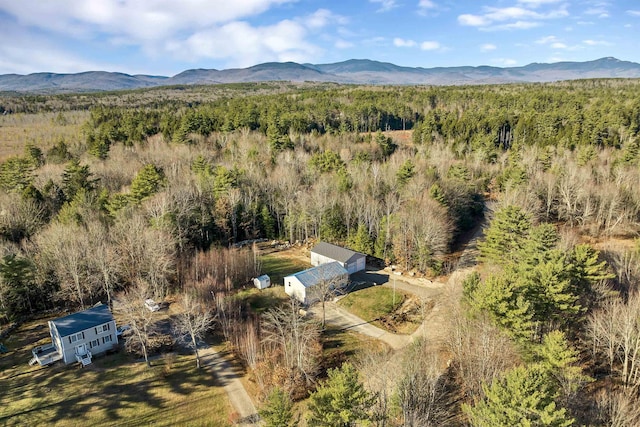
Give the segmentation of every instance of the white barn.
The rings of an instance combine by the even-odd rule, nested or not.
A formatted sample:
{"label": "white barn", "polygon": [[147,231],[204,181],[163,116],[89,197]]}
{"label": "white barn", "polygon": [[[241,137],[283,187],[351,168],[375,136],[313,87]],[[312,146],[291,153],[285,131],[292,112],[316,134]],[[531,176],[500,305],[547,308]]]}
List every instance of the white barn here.
{"label": "white barn", "polygon": [[261,289],[267,288],[270,287],[271,283],[270,278],[268,275],[262,275],[258,277],[253,279],[253,283],[256,288]]}
{"label": "white barn", "polygon": [[320,300],[321,296],[316,285],[322,282],[329,283],[331,289],[335,289],[343,287],[347,285],[349,275],[345,268],[338,262],[331,262],[299,272],[284,278],[285,292],[302,303],[308,305]]}
{"label": "white barn", "polygon": [[314,266],[332,262],[337,262],[345,268],[350,275],[358,271],[366,270],[366,255],[338,246],[323,242],[319,242],[311,251],[311,264]]}

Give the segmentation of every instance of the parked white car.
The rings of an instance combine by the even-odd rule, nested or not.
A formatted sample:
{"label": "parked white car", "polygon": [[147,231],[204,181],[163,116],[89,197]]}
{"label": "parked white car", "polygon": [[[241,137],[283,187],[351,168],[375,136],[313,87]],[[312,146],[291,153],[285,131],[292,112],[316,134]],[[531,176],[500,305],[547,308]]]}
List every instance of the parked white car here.
{"label": "parked white car", "polygon": [[117,337],[119,337],[123,335],[123,333],[130,329],[130,325],[126,324],[117,327],[116,332]]}
{"label": "parked white car", "polygon": [[153,299],[146,299],[144,304],[146,308],[153,312],[159,311],[161,309],[160,308],[159,304],[154,301]]}

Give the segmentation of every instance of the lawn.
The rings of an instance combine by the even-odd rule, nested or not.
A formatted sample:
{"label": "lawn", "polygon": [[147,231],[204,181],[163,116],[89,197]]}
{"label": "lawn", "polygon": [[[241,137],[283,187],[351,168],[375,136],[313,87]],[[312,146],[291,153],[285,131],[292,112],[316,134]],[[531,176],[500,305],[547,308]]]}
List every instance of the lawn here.
{"label": "lawn", "polygon": [[229,418],[232,411],[223,389],[216,384],[212,375],[205,370],[196,370],[192,355],[177,355],[155,359],[150,369],[142,362],[134,362],[125,352],[96,358],[93,364],[83,369],[73,365],[56,364],[50,367],[28,366],[31,345],[27,345],[29,338],[46,333],[40,326],[42,321],[25,325],[16,331],[5,341],[10,351],[0,357],[0,425],[47,425],[64,426],[87,425],[150,425],[161,426],[184,425],[230,425]]}
{"label": "lawn", "polygon": [[250,288],[238,292],[235,297],[242,300],[246,301],[249,305],[254,313],[262,313],[269,309],[283,304],[289,301],[289,296],[284,291],[282,287],[278,286],[279,287],[272,287],[264,289]]}
{"label": "lawn", "polygon": [[262,271],[266,274],[270,276],[272,286],[276,285],[283,286],[284,284],[284,277],[303,270],[310,268],[311,264],[300,259],[286,256],[286,252],[280,252],[261,256],[262,266]]}
{"label": "lawn", "polygon": [[393,313],[396,309],[400,307],[406,298],[406,294],[398,290],[395,291],[395,300],[393,289],[379,286],[375,286],[353,292],[347,295],[339,301],[339,305],[347,309],[351,312],[364,320],[370,322]]}
{"label": "lawn", "polygon": [[410,334],[418,328],[422,320],[415,312],[412,316],[403,315],[397,315],[400,313],[404,303],[412,303],[408,295],[402,291],[380,286],[375,286],[356,291],[349,294],[339,300],[338,304],[364,320],[393,333]]}

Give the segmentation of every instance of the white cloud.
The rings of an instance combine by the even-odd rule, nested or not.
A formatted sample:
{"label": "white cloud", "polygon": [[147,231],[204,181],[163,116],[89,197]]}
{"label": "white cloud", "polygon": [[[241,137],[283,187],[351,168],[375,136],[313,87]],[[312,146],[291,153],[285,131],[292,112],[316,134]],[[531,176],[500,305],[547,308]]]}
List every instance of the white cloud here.
{"label": "white cloud", "polygon": [[420,48],[423,50],[427,51],[431,51],[441,49],[441,47],[442,47],[440,43],[436,41],[425,41],[420,44]]}
{"label": "white cloud", "polygon": [[432,9],[437,7],[436,3],[430,0],[420,0],[418,4],[418,7],[421,9]]}
{"label": "white cloud", "polygon": [[583,42],[585,45],[592,46],[612,46],[613,44],[609,42],[601,40],[596,40],[586,39],[588,40],[583,40]]}
{"label": "white cloud", "polygon": [[461,25],[468,26],[475,26],[480,27],[489,25],[492,21],[487,18],[482,16],[469,14],[465,14],[458,16],[458,21]]}
{"label": "white cloud", "polygon": [[334,44],[334,46],[338,49],[346,49],[354,47],[354,44],[350,42],[340,39],[338,39]]}
{"label": "white cloud", "polygon": [[[65,51],[46,37],[34,36],[13,23],[1,22],[4,32],[11,34],[13,38],[11,43],[0,43],[0,74],[14,73],[25,74],[40,72],[70,73],[79,71],[102,70],[123,71],[122,66],[118,69],[111,64],[88,61],[74,54]],[[134,73],[141,70],[126,70],[125,72]]]}
{"label": "white cloud", "polygon": [[497,49],[497,46],[493,44],[488,43],[486,44],[482,44],[480,47],[480,51],[483,52],[487,52],[492,51]]}
{"label": "white cloud", "polygon": [[560,42],[555,42],[550,45],[551,48],[556,49],[566,49],[569,47],[565,44]]}
{"label": "white cloud", "polygon": [[517,3],[521,6],[515,6],[499,8],[493,7],[484,7],[482,14],[462,14],[458,16],[458,21],[460,25],[478,27],[479,29],[489,31],[496,30],[530,29],[541,25],[540,21],[561,18],[569,16],[566,4],[561,4],[556,8],[543,11],[533,10],[545,5],[552,4],[557,2],[553,0],[522,0]]}
{"label": "white cloud", "polygon": [[143,1],[117,0],[88,1],[84,0],[66,0],[63,8],[60,3],[46,0],[35,0],[27,2],[21,2],[10,0],[0,0],[0,10],[16,17],[19,23],[74,36],[94,37],[99,33],[125,37],[135,42],[165,38],[180,31],[199,30],[213,25],[225,23],[262,13],[274,6],[295,1],[296,0],[236,0],[232,2],[221,0],[184,0],[179,2],[166,0],[147,0]]}
{"label": "white cloud", "polygon": [[534,28],[539,27],[541,23],[533,21],[515,21],[517,22],[506,24],[493,26],[486,29],[487,31],[510,30],[522,30]]}
{"label": "white cloud", "polygon": [[540,7],[540,6],[548,4],[557,3],[564,0],[518,0],[518,3],[521,4],[534,8]]}
{"label": "white cloud", "polygon": [[592,7],[584,11],[585,14],[590,15],[596,15],[599,17],[609,17],[607,9],[601,7]]}
{"label": "white cloud", "polygon": [[372,3],[376,4],[380,4],[380,8],[376,11],[379,12],[385,12],[397,7],[398,6],[396,2],[396,0],[368,0]]}
{"label": "white cloud", "polygon": [[631,16],[638,17],[640,17],[640,10],[627,10],[626,13]]}
{"label": "white cloud", "polygon": [[195,33],[183,41],[171,43],[167,46],[167,50],[176,56],[186,61],[203,58],[220,59],[225,59],[231,66],[244,67],[263,62],[274,61],[284,62],[288,61],[305,62],[321,54],[323,50],[305,41],[306,29],[300,23],[290,20],[284,20],[272,26],[254,27],[245,22],[233,22],[217,27]]}
{"label": "white cloud", "polygon": [[332,12],[326,9],[318,9],[317,11],[301,19],[304,24],[311,29],[319,29],[325,27],[331,23],[333,24],[344,25],[348,23],[348,19],[346,17],[332,13]]}
{"label": "white cloud", "polygon": [[556,36],[550,35],[551,36],[546,36],[539,39],[534,42],[537,44],[548,44],[553,43],[558,41],[558,39]]}
{"label": "white cloud", "polygon": [[421,15],[427,15],[432,11],[438,8],[438,6],[434,1],[428,0],[420,0],[418,4],[418,13]]}
{"label": "white cloud", "polygon": [[413,47],[417,45],[417,43],[413,40],[407,40],[400,38],[394,38],[393,42],[394,46],[399,47]]}
{"label": "white cloud", "polygon": [[[307,15],[260,25],[252,24],[247,20],[268,10],[297,0],[180,0],[141,0],[66,0],[64,6],[48,0],[33,0],[26,2],[0,0],[0,15],[5,14],[20,27],[34,29],[46,39],[55,40],[63,36],[62,42],[56,42],[57,49],[42,49],[43,53],[56,52],[60,60],[50,59],[49,64],[56,64],[56,71],[77,71],[90,68],[82,60],[61,52],[59,46],[71,41],[89,43],[94,47],[120,46],[125,45],[138,49],[148,58],[160,58],[167,56],[189,62],[210,58],[222,60],[227,66],[243,66],[265,61],[308,61],[320,54],[323,49],[309,41],[311,34],[336,26],[346,24],[349,20],[326,9],[319,9]],[[29,50],[24,55],[25,69],[49,69],[51,65],[39,66],[36,58],[28,60]],[[4,64],[18,53],[9,54],[7,48],[0,61]],[[344,41],[335,45],[346,46]],[[17,63],[13,68],[20,69]]]}
{"label": "white cloud", "polygon": [[499,65],[506,66],[513,66],[517,64],[517,61],[513,59],[505,58],[497,58],[492,61],[492,62]]}

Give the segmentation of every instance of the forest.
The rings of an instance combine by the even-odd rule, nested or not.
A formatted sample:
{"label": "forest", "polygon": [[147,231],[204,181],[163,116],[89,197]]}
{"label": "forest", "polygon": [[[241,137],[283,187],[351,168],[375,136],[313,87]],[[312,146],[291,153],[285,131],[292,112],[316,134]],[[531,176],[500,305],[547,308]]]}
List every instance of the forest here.
{"label": "forest", "polygon": [[[162,300],[167,294],[188,294],[215,308],[218,326],[256,376],[273,411],[262,413],[267,420],[289,415],[291,402],[310,396],[308,425],[337,425],[335,420],[320,419],[340,382],[352,384],[361,398],[351,403],[349,426],[368,421],[381,426],[475,425],[591,425],[630,426],[640,424],[637,388],[640,382],[640,240],[640,81],[616,79],[553,83],[444,87],[371,87],[343,85],[270,83],[162,88],[115,93],[35,96],[8,94],[0,95],[0,133],[4,146],[0,168],[0,321],[5,324],[51,310],[87,308],[98,301],[111,301],[116,293],[144,292]],[[322,372],[316,359],[322,330],[292,318],[294,311],[285,305],[260,316],[228,296],[261,272],[253,249],[237,249],[235,243],[258,238],[301,244],[321,240],[346,246],[380,262],[423,277],[447,277],[458,270],[458,255],[472,234],[483,228],[477,268],[448,290],[449,338],[438,352],[419,342],[405,356],[389,396],[358,383],[358,362]],[[300,348],[288,348],[288,335],[306,337]],[[372,354],[367,369],[391,356]],[[258,363],[260,350],[272,355]]]}

